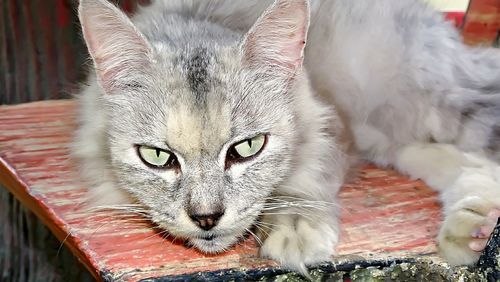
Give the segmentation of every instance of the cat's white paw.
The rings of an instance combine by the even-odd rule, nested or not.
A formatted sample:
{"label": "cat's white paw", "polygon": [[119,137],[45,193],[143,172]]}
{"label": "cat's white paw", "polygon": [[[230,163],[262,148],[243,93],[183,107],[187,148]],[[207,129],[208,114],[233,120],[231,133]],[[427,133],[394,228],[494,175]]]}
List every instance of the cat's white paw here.
{"label": "cat's white paw", "polygon": [[439,249],[443,257],[452,265],[469,265],[477,262],[482,251],[485,248],[487,241],[495,227],[498,217],[500,217],[500,209],[489,201],[476,196],[471,196],[463,199],[452,206],[446,216],[438,236]]}
{"label": "cat's white paw", "polygon": [[284,267],[289,268],[307,275],[307,270],[306,266],[314,265],[323,262],[330,261],[336,244],[338,240],[338,232],[326,224],[313,223],[309,220],[302,217],[298,216],[292,222],[277,224],[269,233],[261,248],[260,252],[261,256],[273,259],[277,261]]}

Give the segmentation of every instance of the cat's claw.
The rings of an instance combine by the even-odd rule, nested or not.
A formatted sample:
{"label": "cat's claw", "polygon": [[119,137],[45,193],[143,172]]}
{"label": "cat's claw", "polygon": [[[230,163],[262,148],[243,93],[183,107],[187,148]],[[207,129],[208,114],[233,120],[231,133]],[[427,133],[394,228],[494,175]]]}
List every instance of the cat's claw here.
{"label": "cat's claw", "polygon": [[282,266],[299,272],[307,276],[307,266],[318,264],[322,262],[330,261],[335,246],[338,240],[338,233],[326,224],[322,226],[317,224],[312,223],[306,219],[300,218],[295,220],[290,224],[282,224],[275,227],[269,234],[262,246],[260,252],[261,256],[273,259],[279,262]]}
{"label": "cat's claw", "polygon": [[481,253],[486,247],[488,240],[496,225],[497,221],[500,216],[500,209],[493,208],[491,202],[477,197],[469,197],[457,203],[453,209],[446,216],[438,238],[440,250],[444,258],[446,258],[451,265],[469,265],[477,262]]}

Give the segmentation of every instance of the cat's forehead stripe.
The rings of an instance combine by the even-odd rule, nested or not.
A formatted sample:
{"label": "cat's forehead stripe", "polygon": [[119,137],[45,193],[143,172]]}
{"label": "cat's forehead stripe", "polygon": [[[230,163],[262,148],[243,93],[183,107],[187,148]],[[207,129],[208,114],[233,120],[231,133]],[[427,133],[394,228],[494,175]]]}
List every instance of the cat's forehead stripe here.
{"label": "cat's forehead stripe", "polygon": [[191,91],[192,91],[195,96],[197,102],[201,102],[205,100],[206,93],[209,92],[211,78],[210,78],[208,69],[211,61],[210,56],[206,48],[200,47],[194,49],[184,61],[184,65],[186,72],[186,78]]}

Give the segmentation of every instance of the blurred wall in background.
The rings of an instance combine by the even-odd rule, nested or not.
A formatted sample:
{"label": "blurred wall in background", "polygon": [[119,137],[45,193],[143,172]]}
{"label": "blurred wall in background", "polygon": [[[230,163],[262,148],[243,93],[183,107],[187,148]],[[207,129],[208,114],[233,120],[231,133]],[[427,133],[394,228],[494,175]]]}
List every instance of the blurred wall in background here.
{"label": "blurred wall in background", "polygon": [[[0,104],[9,104],[46,99],[68,98],[78,88],[78,84],[85,76],[87,61],[87,52],[82,40],[78,20],[76,14],[77,0],[0,0]],[[114,0],[124,9],[129,12],[133,11],[138,3],[144,4],[149,1],[141,0]]]}

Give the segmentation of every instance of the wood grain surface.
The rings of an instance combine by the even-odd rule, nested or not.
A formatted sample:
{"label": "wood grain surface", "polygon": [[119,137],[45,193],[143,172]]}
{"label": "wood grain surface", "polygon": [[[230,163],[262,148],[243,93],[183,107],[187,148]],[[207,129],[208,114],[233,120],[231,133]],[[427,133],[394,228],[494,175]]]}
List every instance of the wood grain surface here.
{"label": "wood grain surface", "polygon": [[[225,269],[235,269],[242,270],[277,266],[274,262],[259,258],[257,245],[253,239],[249,238],[224,254],[212,256],[204,255],[193,249],[185,247],[182,242],[165,239],[145,220],[130,215],[105,212],[85,212],[83,201],[87,186],[78,177],[74,164],[69,156],[70,150],[68,146],[75,127],[75,103],[70,100],[56,100],[9,106],[0,106],[0,181],[27,207],[33,211],[82,262],[97,279],[105,277],[133,281],[146,278]],[[362,259],[371,260],[383,260],[395,258],[406,258],[425,255],[435,258],[436,249],[435,240],[441,216],[437,195],[418,180],[411,180],[390,169],[380,169],[368,164],[362,167],[358,176],[343,188],[339,196],[342,203],[342,230],[340,243],[336,249],[335,263],[339,265]]]}

